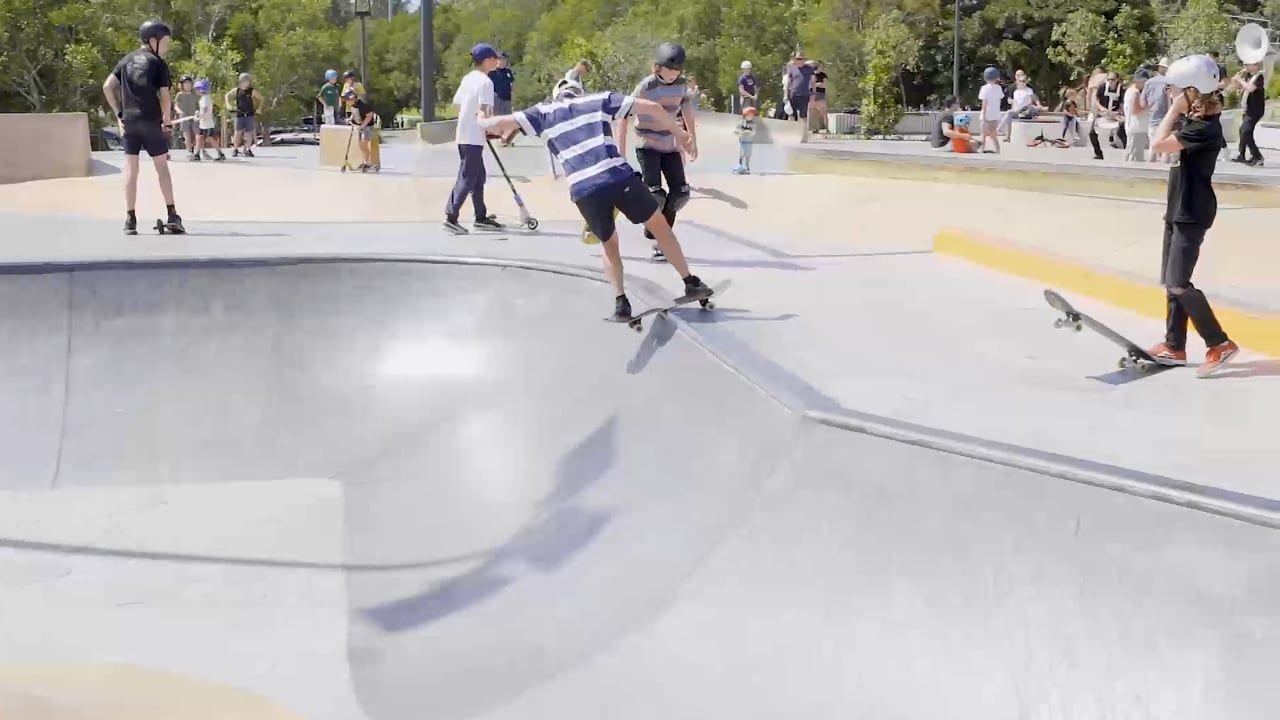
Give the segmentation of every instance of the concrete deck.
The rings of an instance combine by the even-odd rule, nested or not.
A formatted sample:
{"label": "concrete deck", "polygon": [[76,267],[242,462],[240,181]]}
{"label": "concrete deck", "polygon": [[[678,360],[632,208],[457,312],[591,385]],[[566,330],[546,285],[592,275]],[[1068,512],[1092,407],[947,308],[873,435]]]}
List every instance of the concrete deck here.
{"label": "concrete deck", "polygon": [[[1250,352],[1224,378],[1200,382],[1184,369],[1143,377],[1113,371],[1117,350],[1100,338],[1056,332],[1038,285],[932,251],[938,231],[991,207],[975,227],[1038,243],[1139,275],[1159,248],[1146,203],[905,180],[800,174],[795,153],[764,154],[765,176],[732,177],[728,145],[709,142],[691,174],[697,193],[677,229],[699,275],[735,281],[716,313],[683,312],[636,335],[598,321],[612,303],[562,187],[541,174],[545,150],[532,144],[504,155],[542,232],[453,238],[437,226],[453,150],[390,142],[380,177],[309,170],[311,148],[265,148],[257,163],[173,167],[191,235],[120,237],[118,175],[1,188],[0,335],[14,351],[0,364],[0,447],[11,462],[0,477],[0,686],[0,708],[92,712],[106,701],[72,681],[105,662],[136,668],[138,698],[197,679],[211,698],[237,698],[247,717],[369,718],[686,717],[1060,717],[1263,718],[1275,703],[1280,498],[1269,450],[1280,394],[1280,364]],[[1238,235],[1264,231],[1274,209],[1224,211],[1197,283],[1262,308],[1280,308],[1260,266],[1271,248]],[[645,241],[630,227],[622,238],[638,307],[677,291],[671,268],[642,261]],[[1139,341],[1160,335],[1159,322],[1072,297]],[[492,208],[514,215],[504,182],[489,182]],[[173,717],[182,700],[136,712],[131,717]],[[141,206],[159,207],[150,173],[144,171]],[[1258,254],[1221,265],[1228,246]],[[1115,228],[1115,240],[1090,238],[1094,225]],[[1082,229],[1062,234],[1060,216]]]}

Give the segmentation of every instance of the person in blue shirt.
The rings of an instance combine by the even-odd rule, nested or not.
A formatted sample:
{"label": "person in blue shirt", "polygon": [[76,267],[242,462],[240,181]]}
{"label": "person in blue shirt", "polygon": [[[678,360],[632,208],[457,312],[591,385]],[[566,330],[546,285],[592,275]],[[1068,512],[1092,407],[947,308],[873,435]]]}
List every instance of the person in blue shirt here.
{"label": "person in blue shirt", "polygon": [[637,114],[666,130],[687,150],[693,141],[672,115],[656,103],[612,92],[585,95],[581,84],[562,78],[552,92],[552,100],[506,116],[478,118],[481,127],[498,131],[509,140],[519,132],[544,138],[551,153],[559,161],[570,184],[570,196],[593,233],[603,241],[602,266],[615,292],[614,314],[609,319],[621,322],[632,318],[632,310],[625,292],[615,213],[619,211],[629,220],[649,230],[682,280],[686,297],[708,299],[714,292],[696,276],[691,274],[679,243],[647,185],[622,156],[612,136],[611,122]]}
{"label": "person in blue shirt", "polygon": [[497,68],[487,74],[493,84],[495,97],[494,110],[494,116],[508,115],[512,113],[512,104],[514,79],[514,74],[510,66],[510,58],[508,52],[501,52]]}

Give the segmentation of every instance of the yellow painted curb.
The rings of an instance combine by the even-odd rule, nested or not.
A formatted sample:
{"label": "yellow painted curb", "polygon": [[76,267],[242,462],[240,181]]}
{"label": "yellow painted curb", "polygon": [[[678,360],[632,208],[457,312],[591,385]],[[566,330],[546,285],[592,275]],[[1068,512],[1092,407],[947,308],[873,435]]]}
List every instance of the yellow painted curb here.
{"label": "yellow painted curb", "polygon": [[[1150,317],[1163,320],[1165,312],[1165,294],[1162,288],[1104,272],[1046,254],[978,238],[969,232],[945,227],[934,236],[934,251],[961,258],[985,267],[1044,283],[1047,287],[1084,295]],[[1280,357],[1280,315],[1261,314],[1215,303],[1215,311],[1224,328],[1238,344],[1268,356]]]}

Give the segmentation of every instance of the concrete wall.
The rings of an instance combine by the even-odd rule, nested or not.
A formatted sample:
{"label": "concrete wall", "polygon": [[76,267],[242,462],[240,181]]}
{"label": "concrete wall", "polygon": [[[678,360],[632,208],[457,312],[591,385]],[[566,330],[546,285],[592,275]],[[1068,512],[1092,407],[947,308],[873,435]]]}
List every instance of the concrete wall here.
{"label": "concrete wall", "polygon": [[52,178],[89,176],[90,172],[90,142],[88,116],[84,113],[58,113],[54,114],[0,114],[0,184]]}
{"label": "concrete wall", "polygon": [[422,122],[417,125],[418,135],[420,140],[429,144],[440,144],[453,142],[456,134],[456,120],[445,120],[447,121]]}

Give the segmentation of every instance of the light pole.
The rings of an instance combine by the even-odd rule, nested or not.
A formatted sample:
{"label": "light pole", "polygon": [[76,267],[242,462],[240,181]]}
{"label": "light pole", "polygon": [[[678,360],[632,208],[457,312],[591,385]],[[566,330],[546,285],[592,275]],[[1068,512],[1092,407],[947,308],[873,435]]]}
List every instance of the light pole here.
{"label": "light pole", "polygon": [[954,37],[953,60],[953,96],[959,99],[960,93],[959,67],[960,45],[960,0],[955,0],[954,13]]}
{"label": "light pole", "polygon": [[354,0],[354,11],[360,22],[360,81],[368,87],[369,78],[367,74],[366,29],[366,18],[372,14],[372,0]]}
{"label": "light pole", "polygon": [[434,113],[435,96],[434,87],[434,63],[433,22],[434,0],[420,0],[419,6],[420,20],[420,105],[423,122],[431,122],[435,120]]}

